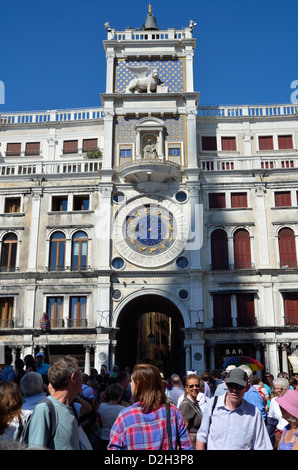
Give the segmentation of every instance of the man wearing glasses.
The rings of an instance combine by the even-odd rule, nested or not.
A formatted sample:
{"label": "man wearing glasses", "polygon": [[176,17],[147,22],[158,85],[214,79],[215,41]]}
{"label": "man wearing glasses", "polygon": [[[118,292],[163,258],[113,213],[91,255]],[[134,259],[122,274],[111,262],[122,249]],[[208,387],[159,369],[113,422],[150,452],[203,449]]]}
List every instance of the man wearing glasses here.
{"label": "man wearing glasses", "polygon": [[204,412],[202,422],[197,434],[196,449],[201,450],[272,450],[272,446],[260,411],[253,405],[247,402],[243,397],[249,386],[247,373],[242,368],[237,368],[230,371],[225,380],[227,388],[227,392],[223,395],[219,396],[216,405],[212,412],[213,398],[208,403]]}

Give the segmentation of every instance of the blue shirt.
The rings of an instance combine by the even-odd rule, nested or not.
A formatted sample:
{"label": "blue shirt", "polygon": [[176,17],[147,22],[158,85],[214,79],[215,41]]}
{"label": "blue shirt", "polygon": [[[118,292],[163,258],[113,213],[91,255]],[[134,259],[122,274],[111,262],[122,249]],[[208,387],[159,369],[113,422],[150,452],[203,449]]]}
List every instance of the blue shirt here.
{"label": "blue shirt", "polygon": [[16,375],[16,374],[12,366],[13,365],[9,365],[5,367],[0,377],[1,380],[11,381],[11,383],[14,379]]}
{"label": "blue shirt", "polygon": [[39,364],[41,365],[36,364],[36,369],[39,374],[43,375],[47,375],[48,370],[50,366],[51,365],[44,363]]}
{"label": "blue shirt", "polygon": [[207,444],[207,450],[272,450],[271,442],[260,411],[254,406],[243,399],[241,405],[234,410],[230,410],[225,404],[225,395],[220,395],[216,406],[213,413],[211,425],[210,424],[211,411],[214,398],[209,400],[204,411],[202,422],[197,434],[197,440],[203,443]]}
{"label": "blue shirt", "polygon": [[267,415],[263,399],[259,392],[251,385],[249,389],[244,395],[244,399],[248,402],[252,404],[257,407],[260,411],[265,422],[267,418]]}

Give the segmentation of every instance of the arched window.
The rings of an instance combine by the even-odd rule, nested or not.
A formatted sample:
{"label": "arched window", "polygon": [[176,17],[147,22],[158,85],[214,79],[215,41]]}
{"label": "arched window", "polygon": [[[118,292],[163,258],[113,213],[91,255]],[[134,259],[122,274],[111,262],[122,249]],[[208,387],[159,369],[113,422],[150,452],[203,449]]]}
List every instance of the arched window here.
{"label": "arched window", "polygon": [[221,229],[217,229],[212,232],[211,237],[211,256],[212,270],[229,269],[228,248],[228,242],[227,235],[225,231]]}
{"label": "arched window", "polygon": [[293,230],[289,228],[282,228],[278,234],[279,251],[280,261],[280,266],[297,267],[297,261],[295,241],[295,235]]}
{"label": "arched window", "polygon": [[86,270],[87,268],[87,256],[88,240],[87,236],[85,232],[80,231],[76,233],[73,237],[72,248],[72,270]]}
{"label": "arched window", "polygon": [[237,229],[234,235],[234,259],[235,269],[250,269],[252,266],[251,261],[250,240],[250,236],[246,229]]}
{"label": "arched window", "polygon": [[13,233],[8,233],[8,234],[4,236],[2,242],[1,265],[1,271],[4,272],[10,272],[15,271],[16,267],[17,246],[18,240],[17,236]]}
{"label": "arched window", "polygon": [[64,270],[65,264],[65,237],[64,233],[60,232],[56,232],[51,236],[50,245],[50,253],[49,266],[49,270],[54,271],[59,271]]}

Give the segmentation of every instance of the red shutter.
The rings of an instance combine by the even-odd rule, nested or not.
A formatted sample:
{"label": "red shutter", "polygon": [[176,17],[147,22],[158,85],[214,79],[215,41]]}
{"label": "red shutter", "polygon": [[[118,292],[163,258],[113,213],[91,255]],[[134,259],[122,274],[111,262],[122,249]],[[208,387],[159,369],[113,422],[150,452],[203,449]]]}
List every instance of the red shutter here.
{"label": "red shutter", "polygon": [[251,267],[250,239],[249,234],[246,230],[240,229],[235,232],[234,237],[234,257],[235,269],[250,269]]}
{"label": "red shutter", "polygon": [[281,191],[275,193],[275,207],[290,207],[291,205],[291,192],[289,191]]}
{"label": "red shutter", "polygon": [[225,193],[209,193],[209,207],[210,209],[217,208],[224,208],[226,207],[225,198]]}
{"label": "red shutter", "polygon": [[295,244],[295,236],[293,230],[288,228],[284,228],[279,231],[278,238],[279,243],[280,265],[281,267],[286,266],[293,267],[297,267],[296,247]]}
{"label": "red shutter", "polygon": [[255,321],[254,298],[254,294],[250,293],[243,294],[236,294],[237,308],[237,327],[244,327],[255,326]]}
{"label": "red shutter", "polygon": [[98,142],[97,139],[84,139],[83,142],[83,152],[93,151],[97,150],[98,146]]}
{"label": "red shutter", "polygon": [[298,292],[294,292],[290,293],[285,293],[284,296],[284,303],[285,323],[288,325],[298,325]]}
{"label": "red shutter", "polygon": [[214,327],[228,327],[232,326],[231,307],[231,301],[230,294],[213,294],[213,309],[214,317],[213,321]]}
{"label": "red shutter", "polygon": [[283,136],[278,136],[278,141],[279,149],[292,149],[293,147],[292,135],[281,135]]}
{"label": "red shutter", "polygon": [[26,143],[26,149],[25,154],[28,155],[39,155],[40,151],[40,142],[36,142],[32,143]]}
{"label": "red shutter", "polygon": [[228,250],[228,242],[227,235],[225,231],[221,229],[216,229],[218,230],[213,231],[211,237],[211,251],[212,269],[214,270],[229,269]]}
{"label": "red shutter", "polygon": [[7,145],[6,156],[20,156],[21,152],[21,143],[8,143]]}
{"label": "red shutter", "polygon": [[236,151],[236,138],[234,137],[222,137],[222,150],[225,151]]}
{"label": "red shutter", "polygon": [[247,207],[247,193],[232,193],[231,196],[231,206],[232,208],[236,208]]}
{"label": "red shutter", "polygon": [[70,140],[68,141],[64,141],[63,153],[65,154],[70,153],[77,153],[78,151],[78,141],[76,140]]}
{"label": "red shutter", "polygon": [[260,136],[259,139],[259,150],[273,150],[273,137],[271,136]]}

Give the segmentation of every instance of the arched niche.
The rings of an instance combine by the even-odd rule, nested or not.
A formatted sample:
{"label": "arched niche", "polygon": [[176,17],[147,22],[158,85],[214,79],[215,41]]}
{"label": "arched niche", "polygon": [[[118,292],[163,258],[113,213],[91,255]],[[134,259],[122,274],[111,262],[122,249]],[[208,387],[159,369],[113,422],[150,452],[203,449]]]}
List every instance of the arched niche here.
{"label": "arched niche", "polygon": [[156,156],[152,158],[165,159],[164,144],[164,131],[165,125],[163,120],[153,117],[147,117],[139,120],[135,126],[136,134],[136,159],[140,159],[144,158],[144,149],[147,144],[149,139],[153,145],[155,145],[156,152]]}

